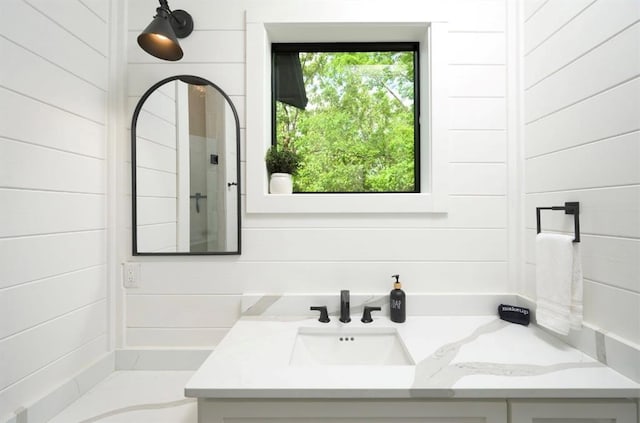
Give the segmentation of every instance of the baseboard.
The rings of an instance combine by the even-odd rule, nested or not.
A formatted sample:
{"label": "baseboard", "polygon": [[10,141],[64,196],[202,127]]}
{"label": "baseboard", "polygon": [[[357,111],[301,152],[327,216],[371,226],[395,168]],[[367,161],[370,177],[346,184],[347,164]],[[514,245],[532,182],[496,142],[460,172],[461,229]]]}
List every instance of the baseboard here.
{"label": "baseboard", "polygon": [[7,420],[6,423],[45,423],[51,419],[87,392],[114,371],[115,367],[115,356],[113,352],[108,352],[64,383],[52,389],[49,393],[33,402],[32,404],[15,411],[14,415]]}
{"label": "baseboard", "polygon": [[[608,333],[600,328],[585,321],[581,330],[572,330],[569,335],[563,336],[542,327],[540,328],[586,354],[636,382],[640,383],[640,350],[640,346],[631,343],[615,335]],[[530,309],[532,322],[535,322],[535,310],[536,306],[535,301],[530,298],[521,295],[517,295],[517,304]]]}
{"label": "baseboard", "polygon": [[211,352],[211,349],[154,349],[145,348],[141,349],[128,349],[116,350],[115,355],[115,370],[197,370]]}

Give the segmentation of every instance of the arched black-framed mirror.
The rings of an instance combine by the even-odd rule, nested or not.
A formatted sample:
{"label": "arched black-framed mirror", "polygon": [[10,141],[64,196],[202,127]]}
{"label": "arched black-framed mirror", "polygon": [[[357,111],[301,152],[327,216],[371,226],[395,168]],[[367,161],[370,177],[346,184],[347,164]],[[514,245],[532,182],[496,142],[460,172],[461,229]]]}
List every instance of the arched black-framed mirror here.
{"label": "arched black-framed mirror", "polygon": [[228,95],[215,84],[203,78],[190,75],[177,75],[159,81],[143,94],[134,111],[131,128],[132,142],[132,221],[133,255],[238,255],[241,251],[240,166],[240,131],[237,111]]}

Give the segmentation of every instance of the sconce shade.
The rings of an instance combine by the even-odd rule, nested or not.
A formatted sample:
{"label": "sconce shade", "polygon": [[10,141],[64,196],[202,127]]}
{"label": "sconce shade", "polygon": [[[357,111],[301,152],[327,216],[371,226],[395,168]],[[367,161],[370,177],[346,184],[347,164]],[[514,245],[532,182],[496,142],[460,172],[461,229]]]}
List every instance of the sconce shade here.
{"label": "sconce shade", "polygon": [[189,35],[193,29],[193,21],[191,17],[187,12],[180,10],[171,11],[167,8],[161,7],[157,8],[157,14],[153,20],[141,34],[137,38],[138,43],[143,50],[152,55],[163,60],[174,61],[180,60],[183,56],[183,51],[178,41],[178,38],[183,38]]}

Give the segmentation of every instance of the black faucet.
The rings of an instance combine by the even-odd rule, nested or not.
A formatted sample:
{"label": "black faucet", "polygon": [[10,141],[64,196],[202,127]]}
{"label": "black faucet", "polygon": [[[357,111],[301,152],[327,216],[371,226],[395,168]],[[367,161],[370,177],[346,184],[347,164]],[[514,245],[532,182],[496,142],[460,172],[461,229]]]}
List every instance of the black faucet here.
{"label": "black faucet", "polygon": [[351,321],[350,314],[350,294],[348,290],[341,290],[340,301],[340,316],[339,320],[344,323],[347,323]]}

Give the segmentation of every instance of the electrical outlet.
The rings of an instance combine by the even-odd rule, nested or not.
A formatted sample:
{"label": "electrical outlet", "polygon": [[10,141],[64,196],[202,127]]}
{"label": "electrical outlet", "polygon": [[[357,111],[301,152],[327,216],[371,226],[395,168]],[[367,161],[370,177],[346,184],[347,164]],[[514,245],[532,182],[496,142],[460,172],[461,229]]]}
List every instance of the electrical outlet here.
{"label": "electrical outlet", "polygon": [[139,288],[140,270],[140,263],[124,263],[123,270],[123,286],[126,288]]}

